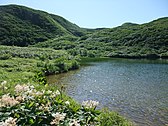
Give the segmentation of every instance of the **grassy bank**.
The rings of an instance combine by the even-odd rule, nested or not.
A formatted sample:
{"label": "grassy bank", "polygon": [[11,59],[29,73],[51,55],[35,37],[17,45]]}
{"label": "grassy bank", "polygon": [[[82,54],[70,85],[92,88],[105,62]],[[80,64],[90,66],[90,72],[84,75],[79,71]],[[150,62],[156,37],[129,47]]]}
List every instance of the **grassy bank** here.
{"label": "grassy bank", "polygon": [[16,47],[4,46],[0,46],[0,68],[1,66],[0,73],[0,81],[6,80],[11,83],[15,83],[22,82],[26,83],[31,82],[40,82],[44,83],[46,82],[42,82],[41,77],[50,74],[54,74],[64,72],[66,72],[72,69],[76,69],[80,66],[79,65],[76,59],[76,58],[68,54],[67,52],[63,51],[58,51],[51,49],[27,48],[29,47]]}
{"label": "grassy bank", "polygon": [[0,46],[0,110],[0,125],[11,125],[13,126],[18,125],[27,126],[48,125],[71,126],[78,126],[82,125],[87,126],[95,125],[100,126],[112,125],[125,126],[131,126],[132,124],[128,121],[118,114],[114,112],[110,112],[109,110],[95,110],[99,102],[90,100],[91,101],[85,101],[81,104],[79,104],[71,98],[64,94],[63,88],[59,89],[55,86],[50,86],[46,85],[45,75],[66,72],[73,69],[78,69],[79,65],[77,61],[77,58],[70,55],[64,51],[58,51],[51,49],[42,49],[36,48],[20,47]]}

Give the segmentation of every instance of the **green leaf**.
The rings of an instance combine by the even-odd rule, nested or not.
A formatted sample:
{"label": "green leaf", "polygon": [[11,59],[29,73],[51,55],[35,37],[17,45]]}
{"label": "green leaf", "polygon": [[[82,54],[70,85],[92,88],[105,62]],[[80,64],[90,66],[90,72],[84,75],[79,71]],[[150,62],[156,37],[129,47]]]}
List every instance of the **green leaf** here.
{"label": "green leaf", "polygon": [[15,112],[14,117],[19,118],[20,116],[17,112],[16,114]]}
{"label": "green leaf", "polygon": [[30,117],[29,122],[30,124],[34,124],[34,120],[31,118]]}
{"label": "green leaf", "polygon": [[28,108],[31,108],[34,104],[34,102],[31,102],[28,106]]}

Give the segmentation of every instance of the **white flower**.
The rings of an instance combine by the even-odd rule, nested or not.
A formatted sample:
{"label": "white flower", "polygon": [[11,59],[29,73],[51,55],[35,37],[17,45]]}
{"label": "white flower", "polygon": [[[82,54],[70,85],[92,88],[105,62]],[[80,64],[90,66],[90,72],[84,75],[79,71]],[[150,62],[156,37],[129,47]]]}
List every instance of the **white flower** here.
{"label": "white flower", "polygon": [[40,91],[44,94],[46,91],[44,90]]}
{"label": "white flower", "polygon": [[7,81],[4,81],[0,84],[3,86],[7,84]]}
{"label": "white flower", "polygon": [[23,101],[24,101],[24,97],[20,96],[18,96],[17,95],[16,100],[20,102]]}
{"label": "white flower", "polygon": [[53,125],[57,125],[61,122],[59,121],[63,121],[65,119],[66,113],[63,113],[61,114],[57,112],[56,114],[52,114],[53,118],[54,116],[54,120],[51,120],[53,121],[49,124]]}
{"label": "white flower", "polygon": [[81,125],[77,122],[79,121],[73,120],[71,120],[73,121],[69,123],[69,126],[79,126]]}
{"label": "white flower", "polygon": [[[6,106],[1,102],[1,98],[0,101],[0,108]],[[0,126],[1,126],[1,125],[0,124]]]}
{"label": "white flower", "polygon": [[30,87],[31,91],[32,90],[35,88],[32,84]]}
{"label": "white flower", "polygon": [[51,95],[52,98],[54,98],[61,94],[59,90],[56,90],[56,92],[53,92]]}
{"label": "white flower", "polygon": [[26,94],[33,95],[36,90],[27,90],[29,91],[25,92]]}
{"label": "white flower", "polygon": [[56,95],[60,95],[60,91],[58,89],[55,93]]}
{"label": "white flower", "polygon": [[51,103],[49,101],[46,105],[42,104],[39,108],[39,110],[48,111],[49,111],[50,107],[51,107]]}
{"label": "white flower", "polygon": [[16,126],[16,122],[17,118],[13,119],[15,118],[10,117],[9,118],[4,121],[6,122],[0,122],[0,126]]}
{"label": "white flower", "polygon": [[24,92],[30,90],[29,87],[30,86],[24,85],[19,85],[19,84],[15,86],[15,90],[17,93]]}
{"label": "white flower", "polygon": [[70,102],[68,101],[65,102],[66,105],[70,105]]}
{"label": "white flower", "polygon": [[5,96],[4,94],[0,100],[1,104],[0,105],[2,107],[9,106],[13,106],[19,103],[19,102],[12,97],[11,97],[7,94],[5,94]]}
{"label": "white flower", "polygon": [[0,122],[0,126],[5,126],[5,122]]}
{"label": "white flower", "polygon": [[7,90],[9,88],[5,86],[4,85],[4,89]]}
{"label": "white flower", "polygon": [[46,94],[51,94],[52,92],[53,91],[50,90],[46,91]]}
{"label": "white flower", "polygon": [[33,95],[38,96],[44,95],[43,94],[43,92],[38,91]]}
{"label": "white flower", "polygon": [[89,109],[90,108],[96,108],[94,107],[98,106],[99,102],[98,101],[88,100],[89,101],[84,101],[82,102],[82,106],[84,106],[84,107]]}

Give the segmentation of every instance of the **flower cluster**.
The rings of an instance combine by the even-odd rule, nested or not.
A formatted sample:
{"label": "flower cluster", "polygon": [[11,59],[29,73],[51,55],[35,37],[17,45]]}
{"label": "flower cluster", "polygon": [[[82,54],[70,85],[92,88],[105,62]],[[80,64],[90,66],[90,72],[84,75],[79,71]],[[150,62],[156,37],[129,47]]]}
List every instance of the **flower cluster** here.
{"label": "flower cluster", "polygon": [[15,86],[15,90],[17,94],[18,93],[24,92],[30,90],[29,86],[25,85],[19,85],[19,84]]}
{"label": "flower cluster", "polygon": [[15,99],[19,102],[25,101],[24,100],[25,98],[21,96],[17,96]]}
{"label": "flower cluster", "polygon": [[15,118],[9,117],[9,118],[2,122],[0,122],[0,126],[16,126],[16,122],[17,118]]}
{"label": "flower cluster", "polygon": [[55,118],[54,119],[50,124],[53,125],[57,125],[61,122],[59,121],[63,121],[65,119],[66,113],[63,113],[61,114],[57,112],[58,113],[51,115]]}
{"label": "flower cluster", "polygon": [[46,112],[47,110],[48,112],[51,106],[51,103],[48,102],[48,103],[44,105],[45,104],[41,104],[41,107],[40,105],[39,110],[42,110]]}
{"label": "flower cluster", "polygon": [[60,95],[60,92],[58,90],[55,92],[50,91],[52,90],[44,91],[46,90],[38,91],[33,87],[35,86],[21,85],[19,84],[15,86],[15,92],[18,94],[23,96],[24,98],[29,97],[34,97],[41,96],[45,94],[52,95],[50,96],[55,97],[59,95]]}
{"label": "flower cluster", "polygon": [[56,92],[52,92],[51,97],[54,98],[61,94],[59,90],[54,91]]}
{"label": "flower cluster", "polygon": [[7,81],[3,81],[1,84],[1,86],[5,86],[7,83]]}
{"label": "flower cluster", "polygon": [[68,101],[65,102],[66,105],[70,105],[70,102]]}
{"label": "flower cluster", "polygon": [[94,108],[96,108],[98,106],[99,102],[98,101],[88,100],[87,101],[83,101],[82,103],[82,107],[83,105],[84,107],[89,109]]}
{"label": "flower cluster", "polygon": [[[0,108],[3,110],[2,115],[0,119],[0,126],[16,126],[16,124],[21,125],[32,125],[36,124],[43,125],[60,125],[77,126],[84,125],[97,124],[96,115],[92,114],[92,115],[85,114],[89,109],[88,110],[84,109],[80,105],[76,104],[66,97],[63,93],[58,90],[54,91],[48,90],[40,90],[40,91],[35,89],[34,86],[28,85],[22,84],[24,85],[17,84],[14,88],[15,92],[16,92],[14,96],[10,94],[5,94],[0,97]],[[87,108],[93,108],[95,109],[98,104],[98,102],[90,100],[91,101],[83,101],[82,105]],[[7,82],[2,82],[4,83],[3,85]],[[11,118],[6,118],[9,117]]]}
{"label": "flower cluster", "polygon": [[3,81],[0,86],[0,87],[4,92],[4,90],[8,89],[7,86],[7,81]]}
{"label": "flower cluster", "polygon": [[69,123],[69,126],[81,126],[79,122],[80,121],[78,121],[74,119]]}
{"label": "flower cluster", "polygon": [[15,87],[15,91],[18,96],[19,94],[18,99],[22,101],[25,99],[31,98],[37,96],[43,95],[43,92],[37,91],[36,90],[34,87],[35,86],[29,86],[24,84],[24,85],[17,84]]}
{"label": "flower cluster", "polygon": [[0,107],[13,106],[19,103],[19,101],[17,101],[14,97],[10,97],[9,94],[5,94],[5,96],[4,94],[0,100]]}

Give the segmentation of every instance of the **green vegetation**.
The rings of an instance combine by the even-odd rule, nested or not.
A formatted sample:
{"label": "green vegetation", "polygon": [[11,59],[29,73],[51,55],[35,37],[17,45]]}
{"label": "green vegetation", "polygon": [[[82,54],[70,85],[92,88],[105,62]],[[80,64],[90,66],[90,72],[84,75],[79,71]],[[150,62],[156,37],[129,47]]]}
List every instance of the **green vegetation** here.
{"label": "green vegetation", "polygon": [[[162,18],[146,24],[139,25],[137,24],[126,23],[121,26],[114,28],[102,29],[96,30],[83,36],[76,38],[71,41],[69,35],[69,38],[65,37],[61,37],[56,39],[52,39],[45,42],[39,43],[33,46],[42,47],[52,47],[56,49],[63,49],[68,50],[69,53],[73,55],[80,55],[84,57],[97,57],[104,56],[111,57],[132,58],[167,58],[168,56],[168,38],[167,34],[168,30],[168,18]],[[59,44],[61,46],[56,46]]]}
{"label": "green vegetation", "polygon": [[[0,82],[2,82],[0,87],[1,89],[0,93],[1,97],[0,102],[0,124],[6,124],[29,125],[64,125],[85,125],[101,125],[99,121],[103,121],[104,117],[99,113],[103,113],[101,111],[95,110],[96,105],[97,107],[98,102],[91,101],[83,102],[83,105],[81,106],[65,95],[64,96],[63,90],[59,91],[55,89],[58,87],[46,86],[43,85],[46,83],[44,75],[52,74],[61,72],[65,72],[69,70],[78,68],[79,66],[78,61],[77,63],[76,58],[68,54],[64,51],[57,51],[52,49],[23,47],[0,46],[0,52],[1,56],[0,65]],[[117,118],[122,121],[118,122],[122,124],[127,122],[131,125],[127,120],[122,117]],[[24,85],[19,85],[16,83],[21,83]],[[98,120],[99,116],[101,117],[101,120]],[[27,85],[22,83],[30,83]],[[88,105],[92,105],[91,107]],[[34,85],[36,88],[35,90]],[[6,81],[2,80],[8,80]]]}
{"label": "green vegetation", "polygon": [[62,17],[46,13],[46,12],[35,10],[23,6],[13,5],[8,5],[4,6],[0,6],[0,44],[6,45],[25,46],[31,45],[36,43],[45,41],[49,39],[54,38],[65,35],[74,35],[79,36],[84,34],[83,32],[84,30],[79,28],[77,25],[71,23],[63,18]]}
{"label": "green vegetation", "polygon": [[127,121],[123,118],[117,113],[115,112],[111,112],[107,109],[104,109],[102,113],[100,114],[98,118],[100,125],[101,126],[128,126],[133,125],[131,123]]}
{"label": "green vegetation", "polygon": [[76,69],[79,67],[79,63],[77,62],[77,58],[68,54],[67,52],[63,51],[57,51],[52,49],[38,48],[23,47],[5,46],[0,46],[0,73],[0,81],[6,80],[11,83],[15,83],[22,82],[28,83],[28,81],[33,82],[37,81],[38,82],[44,83],[46,82],[44,78],[42,78],[46,75],[59,73],[64,72],[66,72],[70,70]]}
{"label": "green vegetation", "polygon": [[36,10],[22,6],[14,5],[7,5],[5,6],[0,6],[0,84],[0,125],[7,125],[10,123],[20,125],[30,125],[32,126],[45,124],[48,125],[73,126],[84,125],[94,125],[103,126],[107,125],[126,126],[131,126],[131,123],[116,113],[108,110],[95,110],[99,102],[93,101],[84,101],[81,106],[64,94],[63,90],[58,91],[56,86],[48,86],[45,76],[47,75],[65,72],[79,68],[78,57],[111,57],[134,58],[168,58],[168,18],[166,17],[142,25],[129,23],[126,23],[121,26],[113,28],[105,28],[91,29],[81,28],[74,24],[59,16]]}
{"label": "green vegetation", "polygon": [[115,113],[115,116],[100,110],[96,110],[96,107],[99,103],[95,101],[84,101],[81,105],[77,103],[71,98],[64,94],[64,89],[62,88],[58,90],[58,87],[54,86],[49,86],[46,84],[45,75],[58,73],[62,72],[66,72],[69,70],[78,69],[79,65],[76,57],[70,55],[66,52],[61,50],[57,51],[52,49],[46,48],[23,47],[7,46],[0,46],[0,96],[0,125],[13,125],[11,126],[20,125],[26,126],[47,125],[58,125],[62,126],[85,125],[98,125],[103,126],[107,116],[112,119],[108,122],[115,125],[128,126],[133,125],[127,120]]}
{"label": "green vegetation", "polygon": [[59,16],[47,13],[42,11],[36,10],[22,6],[14,5],[8,5],[4,6],[0,6],[0,44],[3,45],[28,46],[51,48],[58,50],[66,50],[72,55],[79,55],[83,57],[101,57],[99,56],[130,58],[168,58],[168,34],[168,19],[167,17],[156,20],[145,24],[140,24],[126,23],[118,27],[112,28],[105,28],[91,29],[81,28],[74,24]]}
{"label": "green vegetation", "polygon": [[[109,113],[101,111],[96,109],[98,102],[90,100],[91,101],[83,101],[81,106],[68,97],[61,91],[57,90],[54,91],[47,89],[47,87],[42,90],[37,89],[33,86],[29,84],[30,85],[23,85],[17,84],[14,88],[14,95],[8,94],[4,94],[0,99],[0,125],[7,125],[16,126],[14,125],[31,126],[53,125],[62,126],[90,126],[88,125],[97,126],[105,126],[106,124],[122,126],[131,126],[132,124],[122,117],[120,116],[116,113]],[[6,86],[7,82],[5,81],[1,83],[1,86]],[[36,87],[40,86],[41,85],[36,85]],[[108,121],[106,120],[109,119]]]}

